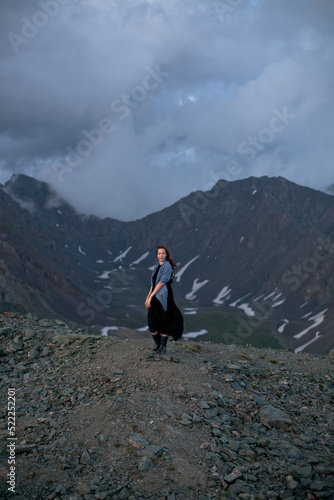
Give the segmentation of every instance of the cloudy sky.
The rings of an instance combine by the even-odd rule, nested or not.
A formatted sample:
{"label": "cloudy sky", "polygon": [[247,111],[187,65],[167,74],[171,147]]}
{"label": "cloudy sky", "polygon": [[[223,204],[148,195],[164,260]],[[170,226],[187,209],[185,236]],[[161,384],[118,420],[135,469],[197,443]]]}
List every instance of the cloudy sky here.
{"label": "cloudy sky", "polygon": [[0,183],[5,183],[13,173],[23,173],[50,182],[58,192],[81,212],[127,220],[136,219],[171,204],[196,189],[207,190],[221,177],[231,181],[252,176],[282,176],[299,184],[324,190],[334,182],[334,109],[333,100],[334,78],[334,0],[1,0],[0,9],[1,42],[0,47]]}

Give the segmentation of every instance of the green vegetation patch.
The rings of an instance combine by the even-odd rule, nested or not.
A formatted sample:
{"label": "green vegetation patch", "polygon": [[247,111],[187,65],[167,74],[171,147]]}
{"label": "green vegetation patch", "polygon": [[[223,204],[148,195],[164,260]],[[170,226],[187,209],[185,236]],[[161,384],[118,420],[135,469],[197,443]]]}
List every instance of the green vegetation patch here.
{"label": "green vegetation patch", "polygon": [[200,336],[195,340],[208,341],[226,344],[250,345],[259,348],[265,348],[282,349],[282,347],[273,334],[274,328],[273,324],[268,320],[262,320],[250,317],[239,311],[233,308],[225,306],[198,306],[196,315],[187,315],[184,317],[185,321],[185,332],[192,332],[206,329],[208,333]]}

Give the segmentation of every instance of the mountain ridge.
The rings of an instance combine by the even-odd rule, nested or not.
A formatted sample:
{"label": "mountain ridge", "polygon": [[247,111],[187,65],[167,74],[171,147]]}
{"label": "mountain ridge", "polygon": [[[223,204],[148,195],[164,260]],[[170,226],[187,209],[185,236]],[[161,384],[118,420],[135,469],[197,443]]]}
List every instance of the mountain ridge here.
{"label": "mountain ridge", "polygon": [[[174,286],[175,294],[184,309],[193,309],[194,315],[199,314],[204,306],[222,312],[225,305],[235,309],[239,322],[227,333],[241,343],[247,341],[247,330],[253,332],[269,318],[272,333],[283,346],[296,349],[304,346],[310,352],[328,353],[334,346],[332,327],[334,323],[334,266],[333,262],[334,248],[334,197],[293,183],[283,178],[252,178],[229,182],[221,180],[209,191],[196,191],[168,207],[135,221],[122,222],[115,219],[80,215],[45,184],[25,176],[15,176],[0,191],[2,235],[8,235],[0,240],[3,249],[10,244],[13,251],[18,247],[25,263],[34,261],[33,255],[41,254],[41,258],[33,267],[38,274],[38,265],[43,275],[39,281],[40,309],[27,304],[27,309],[40,314],[49,307],[48,313],[76,323],[95,328],[125,326],[141,328],[145,322],[144,298],[149,284],[149,269],[155,262],[154,249],[162,241],[173,250],[179,264]],[[15,266],[2,263],[2,275],[15,275]],[[53,285],[54,301],[48,298],[46,283]],[[2,303],[10,304],[9,293],[2,291]],[[22,289],[21,276],[14,279]],[[34,279],[31,275],[30,286],[34,289]],[[22,306],[24,302],[24,293],[20,292]],[[210,338],[210,331],[202,337]]]}

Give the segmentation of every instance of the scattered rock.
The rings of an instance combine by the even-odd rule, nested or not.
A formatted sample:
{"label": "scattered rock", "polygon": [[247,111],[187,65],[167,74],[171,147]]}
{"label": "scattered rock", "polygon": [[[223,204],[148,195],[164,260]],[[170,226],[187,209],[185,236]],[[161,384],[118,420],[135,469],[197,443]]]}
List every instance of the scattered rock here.
{"label": "scattered rock", "polygon": [[139,470],[142,471],[148,470],[154,467],[154,463],[151,458],[144,456],[139,460],[138,467]]}
{"label": "scattered rock", "polygon": [[234,468],[231,473],[224,476],[224,480],[228,483],[231,483],[235,481],[239,478],[242,477],[242,471],[238,468]]}
{"label": "scattered rock", "polygon": [[86,465],[90,463],[91,459],[91,458],[87,450],[84,450],[80,458],[80,463]]}
{"label": "scattered rock", "polygon": [[3,327],[1,328],[0,329],[0,333],[1,337],[3,335],[11,334],[15,332],[14,331],[11,327]]}
{"label": "scattered rock", "polygon": [[129,437],[129,443],[136,448],[141,449],[145,448],[146,447],[150,444],[149,443],[143,436],[139,435],[134,435]]}
{"label": "scattered rock", "polygon": [[[262,499],[306,499],[331,498],[334,486],[333,377],[333,358],[300,354],[270,349],[204,344],[195,349],[191,342],[168,343],[168,356],[158,357],[151,354],[151,340],[124,341],[87,334],[83,331],[71,331],[63,322],[13,314],[9,317],[0,314],[1,363],[0,370],[0,395],[2,402],[7,400],[9,388],[15,389],[17,486],[15,495],[8,491],[6,481],[7,467],[0,468],[0,498],[14,500],[51,500],[59,498],[66,500],[103,500],[107,499],[152,500],[158,498],[200,500],[224,498],[251,500]],[[6,410],[1,411],[2,456],[6,457],[8,436]]]}
{"label": "scattered rock", "polygon": [[268,427],[275,427],[280,429],[284,429],[287,425],[291,425],[291,420],[288,415],[281,410],[270,405],[266,405],[259,411],[259,415],[263,424]]}

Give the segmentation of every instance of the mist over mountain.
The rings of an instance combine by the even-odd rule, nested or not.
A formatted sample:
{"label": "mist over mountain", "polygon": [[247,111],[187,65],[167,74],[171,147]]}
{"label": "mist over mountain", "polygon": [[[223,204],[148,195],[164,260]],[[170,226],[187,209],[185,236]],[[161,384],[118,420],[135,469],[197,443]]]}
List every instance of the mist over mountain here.
{"label": "mist over mountain", "polygon": [[71,324],[91,328],[104,334],[123,335],[123,328],[135,330],[138,337],[145,335],[146,315],[144,303],[149,287],[150,268],[156,263],[155,248],[161,241],[169,247],[179,264],[172,288],[185,317],[185,336],[218,342],[279,346],[299,351],[327,354],[334,348],[333,328],[334,324],[334,244],[334,198],[322,192],[295,184],[281,177],[256,177],[230,182],[221,180],[209,191],[195,191],[169,207],[132,222],[124,222],[114,219],[80,215],[47,184],[24,175],[16,175],[0,189],[0,310],[30,311],[40,316],[59,317]]}
{"label": "mist over mountain", "polygon": [[[216,177],[230,181],[263,176],[281,176],[301,185],[324,191],[333,181],[334,75],[332,68],[334,45],[334,3],[328,0],[300,0],[275,2],[268,0],[112,0],[38,0],[32,2],[3,0],[0,4],[0,73],[6,76],[0,80],[1,109],[0,124],[0,182],[5,183],[15,174],[25,174],[52,185],[71,206],[81,213],[127,220],[142,217],[168,206],[195,190],[204,189]],[[230,163],[237,165],[230,174]],[[164,189],[156,189],[159,182]]]}

